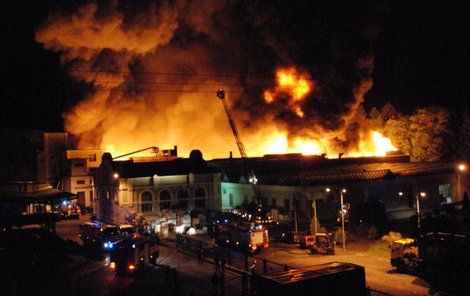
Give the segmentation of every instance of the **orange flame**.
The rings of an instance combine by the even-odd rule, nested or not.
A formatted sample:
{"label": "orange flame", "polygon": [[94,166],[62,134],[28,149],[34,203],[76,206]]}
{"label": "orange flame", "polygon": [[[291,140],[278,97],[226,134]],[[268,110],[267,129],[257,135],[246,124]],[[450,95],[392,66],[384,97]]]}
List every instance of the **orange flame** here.
{"label": "orange flame", "polygon": [[313,90],[314,82],[310,79],[308,75],[299,73],[295,68],[290,68],[286,69],[279,69],[276,74],[277,84],[274,91],[268,90],[264,92],[264,98],[266,103],[270,104],[277,100],[284,100],[287,108],[294,112],[298,117],[302,118],[305,116],[301,104],[305,99],[306,95]]}

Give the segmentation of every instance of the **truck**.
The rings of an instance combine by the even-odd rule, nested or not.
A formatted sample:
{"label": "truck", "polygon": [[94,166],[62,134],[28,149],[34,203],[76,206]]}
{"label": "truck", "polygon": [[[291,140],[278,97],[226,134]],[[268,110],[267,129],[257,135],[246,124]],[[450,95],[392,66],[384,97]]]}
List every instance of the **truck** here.
{"label": "truck", "polygon": [[262,249],[265,249],[269,247],[269,240],[268,229],[261,224],[257,224],[248,222],[235,222],[231,223],[225,223],[218,225],[215,238],[216,244],[222,247],[227,247],[234,250],[244,252],[255,253]]}
{"label": "truck", "polygon": [[416,238],[406,238],[398,240],[392,242],[390,247],[391,261],[391,265],[397,268],[397,272],[414,274],[424,278],[432,285],[434,290],[443,291],[452,295],[458,295],[467,293],[470,288],[470,274],[462,271],[467,269],[470,264],[470,241],[466,235],[438,232],[431,232],[419,236]]}
{"label": "truck", "polygon": [[70,201],[65,201],[61,204],[60,208],[61,218],[64,219],[79,219],[80,213],[81,215],[81,210],[79,206],[77,204],[69,202]]}
{"label": "truck", "polygon": [[104,223],[99,221],[94,221],[90,222],[84,222],[80,224],[79,229],[79,237],[83,242],[85,246],[100,248],[105,250],[110,249],[110,244],[121,239],[119,228],[118,226]]}
{"label": "truck", "polygon": [[110,253],[110,262],[109,267],[119,275],[134,274],[138,272],[143,271],[151,264],[155,266],[157,265],[157,260],[159,256],[159,247],[156,239],[147,237],[136,237],[132,238],[128,238],[121,241],[117,242],[115,248]]}
{"label": "truck", "polygon": [[301,236],[299,244],[301,248],[308,248],[312,254],[326,254],[331,255],[335,254],[335,243],[333,239],[332,234],[320,233],[316,234]]}
{"label": "truck", "polygon": [[300,295],[326,295],[330,296],[353,295],[370,295],[366,285],[365,268],[361,266],[350,263],[340,262],[331,262],[329,263],[321,264],[303,268],[289,270],[273,274],[263,275],[253,274],[253,287],[256,291],[256,295],[263,296]]}

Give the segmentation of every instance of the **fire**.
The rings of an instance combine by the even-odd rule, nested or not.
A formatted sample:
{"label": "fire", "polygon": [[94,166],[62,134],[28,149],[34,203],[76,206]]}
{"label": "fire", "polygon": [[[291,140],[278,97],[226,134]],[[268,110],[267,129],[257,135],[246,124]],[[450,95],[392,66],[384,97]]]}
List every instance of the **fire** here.
{"label": "fire", "polygon": [[390,140],[378,132],[370,130],[360,142],[356,150],[348,151],[340,151],[332,148],[332,139],[325,138],[317,139],[313,139],[306,137],[297,137],[290,139],[286,133],[279,132],[275,132],[260,139],[257,145],[247,146],[253,155],[278,154],[295,153],[300,153],[303,155],[320,155],[325,154],[327,158],[337,158],[339,154],[344,152],[344,156],[349,157],[380,156],[386,156],[387,152],[398,150],[393,145]]}
{"label": "fire", "polygon": [[274,90],[266,90],[264,93],[264,99],[266,103],[270,104],[278,100],[285,104],[288,109],[295,113],[298,117],[303,118],[305,115],[302,109],[302,103],[305,99],[307,94],[309,94],[313,89],[314,83],[307,74],[302,74],[294,68],[288,68],[286,69],[279,69],[276,74],[277,85]]}
{"label": "fire", "polygon": [[[234,43],[221,41],[236,31],[220,32],[221,25],[228,30],[241,26],[231,24],[232,18],[223,17],[228,11],[223,1],[213,1],[213,5],[200,5],[199,1],[190,1],[182,5],[162,4],[150,1],[148,5],[129,6],[121,5],[119,1],[88,1],[75,9],[52,14],[47,22],[36,31],[36,40],[47,49],[60,53],[62,63],[70,67],[70,75],[89,89],[81,101],[63,114],[65,130],[76,137],[78,149],[104,149],[115,157],[153,146],[168,150],[177,145],[179,157],[188,157],[193,149],[200,149],[205,159],[225,157],[238,150],[223,107],[216,101],[215,90],[224,84],[229,102],[234,106],[233,114],[248,155],[252,157],[268,154],[301,153],[305,155],[324,154],[332,158],[343,152],[347,156],[382,155],[394,148],[388,139],[367,129],[366,118],[358,110],[372,84],[373,58],[362,59],[351,69],[338,68],[335,64],[327,65],[325,73],[331,80],[314,79],[310,73],[294,66],[276,69],[275,86],[264,91],[264,96],[259,101],[258,80],[238,75],[246,69],[238,64],[252,65],[244,51],[252,47],[251,42]],[[225,61],[227,56],[234,58],[224,69],[227,75],[221,75],[220,61]],[[256,38],[254,50],[266,45],[257,43],[264,38]],[[344,74],[355,79],[335,79]],[[285,48],[280,48],[272,54],[284,53]],[[306,59],[305,67],[315,66]],[[152,156],[151,150],[141,154]],[[354,71],[352,75],[343,72]]]}

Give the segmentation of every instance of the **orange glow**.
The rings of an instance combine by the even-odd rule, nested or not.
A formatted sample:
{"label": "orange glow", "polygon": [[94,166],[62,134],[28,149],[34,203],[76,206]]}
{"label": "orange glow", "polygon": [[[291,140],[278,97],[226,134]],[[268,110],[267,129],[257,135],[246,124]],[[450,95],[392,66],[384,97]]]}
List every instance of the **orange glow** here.
{"label": "orange glow", "polygon": [[134,270],[135,269],[135,265],[131,264],[128,266],[129,270]]}
{"label": "orange glow", "polygon": [[387,152],[399,150],[393,146],[390,139],[385,137],[380,133],[375,131],[371,131],[369,135],[359,143],[359,149],[356,151],[351,151],[345,155],[351,157],[374,156],[386,156]]}
{"label": "orange glow", "polygon": [[[275,69],[275,75],[266,82],[274,85],[258,93],[258,82],[250,77],[243,78],[235,72],[237,67],[226,68],[227,75],[216,75],[220,70],[214,71],[211,60],[226,57],[225,45],[221,50],[210,43],[188,42],[188,46],[178,46],[181,23],[185,17],[191,17],[188,26],[195,25],[195,32],[202,32],[210,38],[219,36],[219,32],[211,32],[212,24],[199,21],[206,15],[211,15],[223,7],[218,4],[201,6],[198,0],[188,6],[173,5],[171,1],[153,1],[143,14],[133,18],[121,11],[117,1],[108,1],[110,8],[103,19],[100,5],[92,3],[83,4],[74,12],[52,14],[47,22],[36,31],[35,40],[49,50],[59,53],[63,65],[70,66],[70,76],[78,82],[89,85],[83,99],[63,114],[65,131],[74,136],[77,149],[101,149],[116,157],[156,145],[162,150],[178,148],[178,157],[188,158],[193,149],[199,149],[206,160],[229,157],[231,151],[236,158],[238,148],[225,112],[216,95],[217,89],[223,86],[243,143],[250,158],[268,154],[301,153],[305,155],[325,154],[328,158],[337,157],[340,152],[346,157],[374,155],[385,155],[386,151],[395,150],[388,139],[367,129],[366,115],[358,111],[372,85],[372,78],[365,77],[351,89],[351,98],[337,98],[334,92],[327,96],[330,85],[343,82],[332,80],[327,84],[304,68],[297,68],[293,65]],[[357,61],[357,69],[365,74],[373,70],[374,58],[362,58]],[[150,150],[118,159],[156,156]],[[232,45],[234,56],[243,57]],[[184,10],[197,13],[180,13]]]}
{"label": "orange glow", "polygon": [[307,74],[301,74],[294,68],[289,68],[287,69],[279,69],[276,74],[277,85],[273,91],[268,90],[264,92],[264,99],[266,103],[270,104],[277,100],[282,100],[285,105],[285,107],[295,113],[298,117],[303,118],[305,115],[303,110],[301,104],[305,99],[306,95],[312,91],[314,83]]}

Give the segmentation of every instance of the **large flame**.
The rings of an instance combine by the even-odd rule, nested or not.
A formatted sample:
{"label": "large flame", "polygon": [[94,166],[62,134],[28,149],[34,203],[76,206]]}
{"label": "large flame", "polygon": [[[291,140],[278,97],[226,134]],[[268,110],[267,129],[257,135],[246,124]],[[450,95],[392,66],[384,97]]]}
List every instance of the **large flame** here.
{"label": "large flame", "polygon": [[282,100],[288,109],[294,112],[298,116],[302,118],[305,116],[301,105],[307,94],[311,92],[313,87],[313,82],[307,75],[299,73],[295,68],[282,68],[277,71],[277,85],[274,90],[266,90],[264,93],[264,100],[269,104],[273,103],[276,100]]}
{"label": "large flame", "polygon": [[[78,148],[102,148],[117,156],[155,145],[162,149],[171,149],[177,144],[179,156],[188,157],[192,149],[200,149],[206,159],[229,156],[229,152],[238,150],[223,107],[214,94],[219,87],[224,87],[243,142],[249,157],[283,153],[324,154],[332,158],[343,152],[345,156],[382,155],[393,148],[389,140],[368,129],[365,116],[359,110],[365,94],[372,86],[373,57],[361,50],[368,46],[345,46],[333,40],[317,43],[322,58],[313,58],[310,53],[313,40],[323,34],[323,29],[331,29],[329,21],[315,30],[299,19],[280,13],[269,15],[273,3],[265,3],[267,9],[259,9],[263,2],[241,1],[237,5],[224,1],[205,1],[201,0],[166,2],[119,1],[88,1],[84,4],[76,3],[76,10],[70,9],[52,13],[47,21],[36,33],[36,40],[46,48],[60,53],[62,62],[69,68],[72,78],[89,85],[88,91],[82,100],[64,113],[65,129],[78,139]],[[252,72],[264,73],[272,71],[274,64],[291,65],[293,59],[303,67],[287,66],[276,71],[274,88],[263,89],[256,77],[242,74]],[[294,35],[286,34],[285,25],[296,22],[295,28],[309,27],[309,31]],[[306,10],[320,21],[324,19],[322,11],[311,9]],[[288,56],[293,52],[301,54],[295,60]],[[351,36],[350,30],[340,30],[336,33],[347,32],[347,41]],[[283,12],[284,6],[280,5],[275,11]],[[308,25],[313,18],[305,18]],[[259,52],[270,53],[260,57]],[[141,153],[152,155],[150,150]],[[302,40],[295,40],[300,35]]]}

